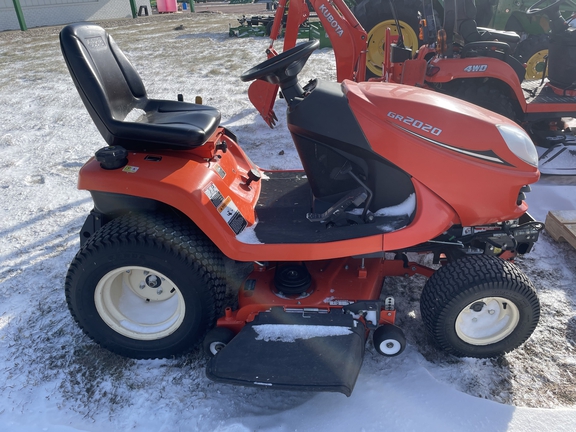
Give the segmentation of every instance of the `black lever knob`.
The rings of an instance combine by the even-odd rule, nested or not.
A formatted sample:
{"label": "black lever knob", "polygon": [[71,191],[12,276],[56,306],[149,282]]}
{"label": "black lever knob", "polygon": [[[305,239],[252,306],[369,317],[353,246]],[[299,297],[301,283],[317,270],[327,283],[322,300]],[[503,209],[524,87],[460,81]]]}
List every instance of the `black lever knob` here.
{"label": "black lever knob", "polygon": [[253,181],[256,182],[260,181],[261,177],[260,171],[255,168],[252,168],[247,174],[248,179],[247,180],[245,184],[247,185],[245,186],[249,186]]}

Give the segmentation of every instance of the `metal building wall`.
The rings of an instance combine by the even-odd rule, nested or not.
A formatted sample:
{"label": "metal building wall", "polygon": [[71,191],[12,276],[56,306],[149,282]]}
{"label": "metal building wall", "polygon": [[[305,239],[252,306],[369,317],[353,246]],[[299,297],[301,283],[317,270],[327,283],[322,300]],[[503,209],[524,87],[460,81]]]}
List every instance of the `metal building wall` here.
{"label": "metal building wall", "polygon": [[[19,0],[27,27],[29,28],[42,26],[59,25],[80,21],[101,20],[128,17],[132,18],[130,0]],[[13,0],[0,0],[0,31],[7,30],[16,30],[20,29],[14,6]],[[151,8],[149,0],[136,0],[137,8],[141,5],[146,5],[150,14]]]}

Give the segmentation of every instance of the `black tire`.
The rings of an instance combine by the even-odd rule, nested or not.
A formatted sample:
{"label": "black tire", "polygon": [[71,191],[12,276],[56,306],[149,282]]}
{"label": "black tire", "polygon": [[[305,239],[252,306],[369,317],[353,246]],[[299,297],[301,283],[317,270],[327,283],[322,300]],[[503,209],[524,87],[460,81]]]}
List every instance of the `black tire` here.
{"label": "black tire", "polygon": [[447,264],[434,273],[425,286],[421,296],[420,305],[423,322],[436,343],[445,351],[460,357],[491,358],[500,356],[518,347],[527,340],[534,330],[539,320],[540,312],[539,300],[533,286],[526,276],[513,264],[492,256],[476,256],[463,258]]}
{"label": "black tire", "polygon": [[454,91],[448,93],[451,95],[462,100],[469,102],[502,115],[514,121],[518,122],[518,116],[514,101],[508,95],[503,86],[491,81],[483,83],[481,79],[468,79],[462,81],[456,86]]}
{"label": "black tire", "polygon": [[73,317],[85,333],[104,348],[123,356],[140,359],[170,357],[188,352],[200,343],[220,313],[225,292],[225,271],[221,252],[191,223],[167,215],[129,214],[113,220],[96,232],[78,253],[69,267],[65,285],[66,300]]}
{"label": "black tire", "polygon": [[547,34],[541,34],[539,35],[531,35],[527,38],[518,44],[515,50],[514,55],[521,63],[526,64],[526,74],[525,79],[527,80],[542,79],[542,73],[545,67],[545,59],[544,57],[548,55],[549,37]]}
{"label": "black tire", "polygon": [[373,336],[373,343],[376,350],[381,355],[389,357],[396,356],[402,353],[406,346],[406,339],[402,329],[390,324],[385,324],[375,329]]}
{"label": "black tire", "polygon": [[[389,0],[362,0],[354,6],[352,12],[365,30],[367,32],[382,21],[393,20],[393,15],[390,6]],[[395,2],[395,8],[398,20],[406,22],[413,29],[416,34],[419,34],[419,27],[418,12],[422,7],[421,0],[404,0]]]}
{"label": "black tire", "polygon": [[[371,34],[377,25],[386,21],[390,21],[394,20],[389,0],[362,0],[351,10],[368,35],[367,47],[368,51],[367,56],[367,78],[381,75],[381,67],[382,61],[376,53],[381,48],[382,42],[381,38],[374,39]],[[422,5],[420,0],[403,0],[402,2],[396,1],[395,4],[396,15],[402,27],[405,28],[404,24],[410,28],[415,36],[415,42],[416,46],[412,46],[414,54],[418,47],[419,24],[418,13]],[[406,45],[409,45],[406,41],[409,35],[404,35]],[[370,60],[372,51],[374,59]]]}
{"label": "black tire", "polygon": [[233,331],[227,328],[223,327],[216,327],[208,332],[203,342],[203,349],[206,355],[210,357],[213,357],[233,339],[235,335]]}

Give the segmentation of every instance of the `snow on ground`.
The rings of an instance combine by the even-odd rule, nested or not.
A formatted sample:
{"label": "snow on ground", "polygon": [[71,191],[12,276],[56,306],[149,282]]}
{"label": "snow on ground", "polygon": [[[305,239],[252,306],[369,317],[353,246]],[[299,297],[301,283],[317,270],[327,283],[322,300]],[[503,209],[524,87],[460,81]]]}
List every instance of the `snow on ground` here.
{"label": "snow on ground", "polygon": [[[524,431],[529,430],[576,431],[576,252],[565,244],[554,243],[545,232],[533,251],[517,262],[534,282],[542,303],[542,320],[532,337],[519,349],[498,360],[458,359],[439,352],[425,335],[419,314],[419,295],[424,278],[389,278],[385,291],[396,298],[399,325],[407,331],[408,347],[399,358],[380,357],[369,343],[361,373],[353,395],[281,392],[220,385],[207,380],[204,373],[206,358],[198,351],[178,359],[138,361],[118,357],[94,345],[74,323],[65,305],[63,283],[67,267],[79,247],[78,232],[92,205],[88,193],[76,190],[77,169],[104,143],[93,125],[73,85],[59,51],[57,28],[0,34],[0,188],[2,198],[0,208],[0,431],[127,431],[217,430],[221,431],[360,430]],[[237,79],[242,71],[264,59],[265,39],[230,39],[227,34],[228,23],[234,24],[236,16],[192,14],[173,19],[136,21],[111,25],[108,29],[142,75],[151,97],[174,99],[181,92],[188,101],[201,94],[206,104],[220,108],[224,125],[233,130],[255,163],[265,168],[298,168],[300,164],[286,129],[283,100],[276,103],[280,127],[271,131],[256,114],[246,95],[248,85]],[[548,209],[575,208],[576,188],[571,179],[557,192],[557,179],[529,198],[532,213],[543,219]],[[335,77],[332,51],[324,48],[312,56],[302,79]],[[473,199],[474,191],[462,191]],[[182,23],[184,30],[173,30]]]}

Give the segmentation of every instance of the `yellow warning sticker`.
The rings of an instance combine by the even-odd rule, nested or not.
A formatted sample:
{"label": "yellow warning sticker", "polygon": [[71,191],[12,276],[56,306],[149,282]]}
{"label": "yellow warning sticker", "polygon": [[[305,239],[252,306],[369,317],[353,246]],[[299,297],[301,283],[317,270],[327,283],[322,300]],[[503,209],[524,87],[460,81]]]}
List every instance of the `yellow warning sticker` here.
{"label": "yellow warning sticker", "polygon": [[240,212],[230,196],[224,197],[218,189],[213,183],[210,183],[203,191],[216,208],[218,212],[236,235],[242,232],[247,225],[247,222]]}
{"label": "yellow warning sticker", "polygon": [[126,165],[122,170],[123,172],[130,173],[134,173],[138,171],[139,167],[132,166]]}

